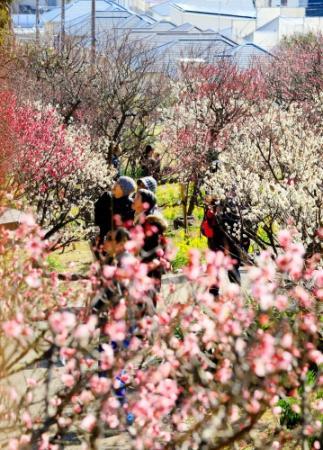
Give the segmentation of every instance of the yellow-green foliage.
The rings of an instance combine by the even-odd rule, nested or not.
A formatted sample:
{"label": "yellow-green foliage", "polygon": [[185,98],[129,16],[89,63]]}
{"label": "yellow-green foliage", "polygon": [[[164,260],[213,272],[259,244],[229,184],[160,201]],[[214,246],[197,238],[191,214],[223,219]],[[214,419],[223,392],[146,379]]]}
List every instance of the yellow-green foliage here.
{"label": "yellow-green foliage", "polygon": [[166,205],[170,206],[181,202],[180,186],[177,182],[173,184],[167,184],[161,185],[157,187],[157,200],[159,205]]}
{"label": "yellow-green foliage", "polygon": [[[257,235],[262,241],[268,245],[270,245],[270,240],[267,232],[263,223],[259,223],[257,231]],[[249,248],[248,253],[253,253],[258,250],[259,250],[258,246],[256,243],[252,242]],[[275,222],[272,227],[272,230],[275,236],[278,233],[279,229],[278,225]]]}
{"label": "yellow-green foliage", "polygon": [[181,194],[180,185],[177,183],[158,186],[157,191],[157,195],[158,205],[162,205],[162,213],[169,223],[170,227],[168,233],[168,237],[171,239],[172,245],[177,251],[172,263],[173,270],[178,270],[187,263],[188,259],[189,250],[193,248],[203,250],[207,248],[207,241],[200,233],[200,224],[204,213],[203,208],[199,207],[194,209],[194,216],[195,222],[194,226],[189,227],[188,233],[186,236],[184,229],[174,230],[172,227],[174,219],[178,217],[183,217],[183,209],[181,203]]}
{"label": "yellow-green foliage", "polygon": [[172,262],[172,266],[174,270],[177,270],[184,266],[188,261],[188,257],[190,249],[196,249],[203,250],[207,249],[207,239],[200,235],[199,227],[195,227],[190,230],[190,234],[187,236],[185,236],[185,232],[183,229],[177,230],[172,238],[172,243],[175,248],[177,252]]}

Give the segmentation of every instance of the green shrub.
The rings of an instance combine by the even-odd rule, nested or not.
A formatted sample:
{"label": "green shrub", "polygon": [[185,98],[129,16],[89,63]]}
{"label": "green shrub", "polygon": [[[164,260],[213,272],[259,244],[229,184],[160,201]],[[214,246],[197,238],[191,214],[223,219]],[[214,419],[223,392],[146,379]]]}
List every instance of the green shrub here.
{"label": "green shrub", "polygon": [[174,335],[177,339],[182,340],[184,339],[183,331],[182,330],[180,326],[181,325],[177,325],[174,331]]}
{"label": "green shrub", "polygon": [[[280,419],[281,425],[286,426],[289,430],[294,428],[301,423],[302,418],[300,414],[296,412],[292,409],[293,405],[300,405],[300,400],[294,397],[286,397],[288,398],[278,400],[278,404],[282,409],[282,413]],[[305,386],[311,386],[316,383],[317,373],[313,370],[309,370],[306,375]],[[304,388],[299,388],[299,393],[301,394]]]}
{"label": "green shrub", "polygon": [[289,429],[292,429],[299,425],[301,421],[301,415],[295,412],[292,408],[293,405],[297,405],[299,402],[296,398],[292,397],[289,397],[285,399],[280,399],[278,402],[278,406],[282,408],[282,412],[281,414],[280,421],[281,425],[285,426]]}

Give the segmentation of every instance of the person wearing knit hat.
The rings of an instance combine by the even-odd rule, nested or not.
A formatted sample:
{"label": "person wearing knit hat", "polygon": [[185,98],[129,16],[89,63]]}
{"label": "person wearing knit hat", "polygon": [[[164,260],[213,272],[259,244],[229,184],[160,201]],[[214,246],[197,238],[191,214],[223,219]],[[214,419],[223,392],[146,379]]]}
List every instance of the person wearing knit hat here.
{"label": "person wearing knit hat", "polygon": [[137,181],[137,185],[139,189],[146,189],[154,193],[156,193],[157,186],[157,182],[156,181],[152,176],[147,176],[149,177],[145,177],[141,178]]}
{"label": "person wearing knit hat", "polygon": [[118,227],[122,226],[129,228],[132,226],[134,218],[134,211],[132,208],[133,199],[129,196],[136,190],[136,183],[131,177],[123,176],[118,178],[112,188],[111,192],[104,192],[94,205],[94,223],[100,228],[99,236],[97,240],[97,244],[99,247],[103,244],[105,237],[109,231],[115,230]]}
{"label": "person wearing knit hat", "polygon": [[136,184],[134,180],[130,177],[126,176],[122,176],[117,179],[117,180],[112,189],[112,193],[115,197],[119,197],[119,198],[130,195],[134,192],[136,188]]}

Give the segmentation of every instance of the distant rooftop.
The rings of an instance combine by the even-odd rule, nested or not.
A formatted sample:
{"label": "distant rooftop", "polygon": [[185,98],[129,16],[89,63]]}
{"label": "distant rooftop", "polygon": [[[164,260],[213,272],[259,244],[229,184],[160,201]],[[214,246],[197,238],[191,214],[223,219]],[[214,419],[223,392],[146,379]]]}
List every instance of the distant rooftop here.
{"label": "distant rooftop", "polygon": [[[68,22],[81,17],[87,15],[91,14],[91,0],[74,0],[76,1],[66,4],[65,11],[65,21]],[[117,10],[124,11],[125,9],[113,2],[105,0],[96,0],[96,12],[100,12]],[[42,22],[59,22],[61,17],[61,8],[56,8],[42,15]]]}
{"label": "distant rooftop", "polygon": [[151,12],[153,12],[161,16],[168,17],[170,14],[171,2],[172,4],[173,0],[169,0],[162,3],[151,8]]}
{"label": "distant rooftop", "polygon": [[179,1],[174,0],[173,5],[177,8],[187,12],[192,12],[196,14],[206,14],[215,15],[236,16],[248,18],[256,18],[256,10],[252,0],[201,0],[195,1],[191,0]]}
{"label": "distant rooftop", "polygon": [[[187,23],[177,25],[168,20],[158,21],[152,17],[145,14],[137,14],[111,0],[96,0],[96,36],[98,52],[105,49],[108,41],[112,36],[116,39],[123,39],[126,35],[133,42],[143,43],[156,59],[154,70],[163,70],[163,66],[170,68],[172,74],[176,74],[179,62],[202,62],[211,63],[220,58],[235,58],[241,67],[247,67],[254,55],[269,55],[266,51],[252,44],[239,45],[227,36],[211,29],[204,31],[197,26]],[[90,44],[91,22],[91,0],[75,0],[65,6],[65,29],[67,35],[79,37],[87,48]],[[191,12],[208,14],[226,14],[228,9],[233,8],[232,14],[240,14],[242,9],[249,14],[253,13],[252,0],[226,0],[216,0],[212,2],[208,0],[199,0],[199,7],[191,0],[182,1],[170,0],[159,5],[154,8],[164,7],[189,8]],[[52,35],[54,40],[60,32],[61,8],[57,8],[43,14],[41,18],[41,28],[48,22],[54,25],[51,27],[44,27],[43,32]],[[26,26],[27,20],[30,19],[30,30],[34,29],[35,15],[29,15],[28,19],[21,16],[22,25],[17,24],[18,18],[12,17],[16,30]]]}

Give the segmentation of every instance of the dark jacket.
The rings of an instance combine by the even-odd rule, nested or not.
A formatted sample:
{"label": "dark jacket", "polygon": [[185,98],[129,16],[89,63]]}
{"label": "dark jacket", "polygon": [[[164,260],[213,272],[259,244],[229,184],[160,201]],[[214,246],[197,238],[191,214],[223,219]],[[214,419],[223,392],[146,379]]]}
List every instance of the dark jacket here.
{"label": "dark jacket", "polygon": [[122,225],[128,228],[132,225],[134,217],[134,211],[132,210],[132,206],[133,200],[127,196],[123,197],[117,199],[112,196],[111,192],[105,192],[97,201],[94,206],[94,219],[95,225],[99,226],[100,232],[100,239],[101,243],[108,232],[115,228],[116,225],[115,216],[119,216],[122,222]]}
{"label": "dark jacket", "polygon": [[205,211],[204,218],[202,222],[201,229],[202,234],[208,238],[208,246],[210,250],[228,252],[231,257],[236,260],[236,266],[240,266],[242,253],[248,249],[249,245],[249,240],[242,237],[240,218],[238,214],[234,211],[233,204],[228,207],[224,207],[221,212],[215,212],[213,207],[207,207]]}
{"label": "dark jacket", "polygon": [[155,178],[158,182],[160,175],[160,159],[158,158],[148,158],[141,161],[141,171],[142,171],[141,175],[142,177],[151,176]]}
{"label": "dark jacket", "polygon": [[[142,227],[145,235],[144,242],[140,255],[143,263],[149,263],[156,259],[160,260],[159,250],[166,251],[167,243],[166,237],[164,235],[168,225],[164,218],[158,214],[151,214],[147,216],[142,224]],[[166,271],[162,264],[159,268],[155,269],[148,273],[148,275],[154,278],[161,278],[161,275]]]}

